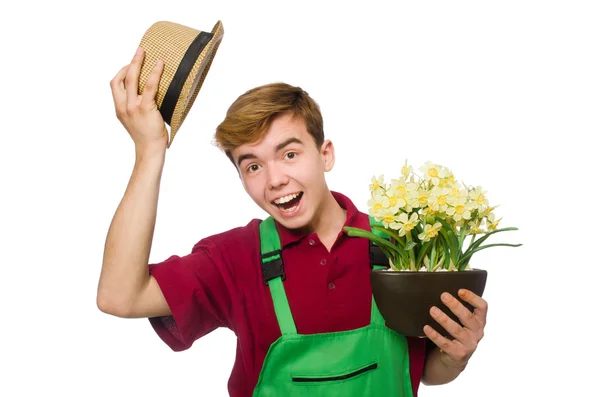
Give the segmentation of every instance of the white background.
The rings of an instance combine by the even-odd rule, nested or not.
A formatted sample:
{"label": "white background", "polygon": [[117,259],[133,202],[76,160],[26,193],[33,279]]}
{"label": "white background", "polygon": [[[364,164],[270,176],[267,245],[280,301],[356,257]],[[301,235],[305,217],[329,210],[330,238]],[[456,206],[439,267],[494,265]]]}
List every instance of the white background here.
{"label": "white background", "polygon": [[146,319],[126,320],[105,315],[96,308],[95,298],[106,232],[130,176],[134,158],[133,143],[114,115],[109,81],[131,58],[145,30],[157,20],[167,20],[209,31],[220,18],[225,28],[224,39],[196,103],[166,157],[151,261],[160,261],[173,254],[186,255],[198,239],[265,216],[246,195],[231,165],[212,143],[214,130],[232,101],[246,89],[281,80],[304,88],[321,104],[327,135],[335,144],[338,162],[327,178],[331,189],[346,193],[364,212],[371,175],[397,176],[405,158],[416,167],[428,159],[450,167],[461,181],[486,188],[504,226],[518,226],[520,231],[498,234],[495,242],[524,243],[521,248],[494,248],[478,253],[472,264],[490,271],[485,294],[490,308],[486,333],[466,372],[450,385],[421,388],[420,396],[598,395],[594,384],[599,355],[597,329],[589,324],[599,312],[595,306],[598,274],[597,228],[599,171],[595,138],[599,131],[600,73],[598,7],[594,1],[526,1],[326,2],[143,1],[111,2],[21,2],[3,6],[1,72],[2,77],[0,163],[0,268],[0,383],[2,396],[154,396],[177,395],[224,396],[235,353],[234,334],[221,329],[196,342],[189,351],[174,354],[154,333]]}

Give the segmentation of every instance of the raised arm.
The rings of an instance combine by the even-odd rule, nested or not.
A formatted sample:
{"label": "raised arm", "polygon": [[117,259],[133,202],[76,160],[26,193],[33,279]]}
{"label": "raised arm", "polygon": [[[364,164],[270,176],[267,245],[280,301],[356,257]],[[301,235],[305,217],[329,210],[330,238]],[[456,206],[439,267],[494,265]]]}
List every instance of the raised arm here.
{"label": "raised arm", "polygon": [[138,51],[130,64],[119,71],[110,84],[117,116],[135,143],[135,162],[132,174],[123,197],[114,215],[107,234],[103,260],[97,294],[97,304],[100,311],[120,317],[152,317],[172,314],[156,281],[149,275],[148,264],[155,225],[160,184],[165,158],[168,136],[165,124],[155,102],[156,93],[163,66],[160,61],[156,65],[142,95],[138,95],[138,85],[140,69],[144,56],[143,51]]}

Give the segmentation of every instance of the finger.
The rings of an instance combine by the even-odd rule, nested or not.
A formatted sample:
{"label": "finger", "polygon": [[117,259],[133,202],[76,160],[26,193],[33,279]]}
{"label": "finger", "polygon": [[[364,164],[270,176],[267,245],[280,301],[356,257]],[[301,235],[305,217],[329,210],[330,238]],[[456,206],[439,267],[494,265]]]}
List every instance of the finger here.
{"label": "finger", "polygon": [[125,81],[125,85],[127,93],[127,100],[129,104],[134,104],[138,97],[138,91],[139,77],[141,66],[144,56],[144,51],[140,46],[134,56],[130,65],[129,66]]}
{"label": "finger", "polygon": [[467,364],[472,353],[466,348],[458,342],[449,340],[434,329],[428,325],[422,328],[426,335],[440,350],[440,359],[447,365],[458,368],[464,369]]}
{"label": "finger", "polygon": [[475,316],[473,312],[466,308],[460,301],[450,294],[445,291],[441,296],[442,301],[458,318],[462,324],[464,326],[474,331],[476,331],[483,326]]}
{"label": "finger", "polygon": [[474,315],[477,320],[485,327],[487,315],[488,309],[488,303],[482,298],[476,294],[469,290],[465,289],[461,289],[458,293],[459,297],[474,307]]}
{"label": "finger", "polygon": [[454,342],[445,337],[439,333],[432,327],[426,324],[423,329],[425,334],[441,351],[453,356],[457,353],[453,350],[457,350]]}
{"label": "finger", "polygon": [[474,344],[473,337],[473,333],[469,330],[464,327],[453,320],[441,310],[434,306],[430,309],[430,313],[434,320],[435,320],[456,340],[457,340],[466,346],[470,346]]}
{"label": "finger", "polygon": [[126,65],[119,71],[111,81],[110,84],[111,89],[115,108],[119,114],[119,110],[124,110],[126,105],[126,93],[124,85],[124,81],[129,65]]}
{"label": "finger", "polygon": [[156,107],[155,100],[156,95],[158,90],[160,80],[164,67],[164,63],[160,60],[158,60],[155,65],[149,77],[144,90],[142,97],[142,103],[145,109]]}
{"label": "finger", "polygon": [[441,354],[444,354],[440,357],[445,364],[454,367],[464,369],[470,358],[471,354],[463,345],[455,341],[451,341],[440,334],[427,324],[423,329],[427,337],[438,347]]}

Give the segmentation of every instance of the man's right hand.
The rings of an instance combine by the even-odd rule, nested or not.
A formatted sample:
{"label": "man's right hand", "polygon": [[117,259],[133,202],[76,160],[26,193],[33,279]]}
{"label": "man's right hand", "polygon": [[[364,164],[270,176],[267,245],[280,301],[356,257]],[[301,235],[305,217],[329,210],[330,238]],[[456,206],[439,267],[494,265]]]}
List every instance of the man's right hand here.
{"label": "man's right hand", "polygon": [[168,143],[168,132],[163,118],[158,109],[155,99],[164,64],[161,60],[156,63],[143,91],[143,95],[138,95],[139,76],[144,55],[144,50],[140,47],[134,56],[130,64],[122,68],[110,82],[115,107],[116,115],[133,140],[136,148],[136,153],[145,153],[149,151],[165,151]]}

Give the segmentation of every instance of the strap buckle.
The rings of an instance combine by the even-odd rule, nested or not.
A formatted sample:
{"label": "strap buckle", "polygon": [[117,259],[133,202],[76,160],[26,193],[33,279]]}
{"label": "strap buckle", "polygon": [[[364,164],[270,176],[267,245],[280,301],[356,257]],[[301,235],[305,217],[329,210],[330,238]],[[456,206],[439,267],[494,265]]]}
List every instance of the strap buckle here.
{"label": "strap buckle", "polygon": [[380,247],[375,244],[376,243],[371,243],[369,248],[370,252],[370,265],[372,270],[376,266],[383,266],[387,268],[390,268],[389,260]]}
{"label": "strap buckle", "polygon": [[[262,266],[262,270],[263,278],[265,285],[268,285],[268,282],[274,278],[281,277],[282,281],[286,278],[285,276],[281,250],[276,250],[261,255]],[[277,257],[276,258],[269,260],[268,259],[273,257]]]}

